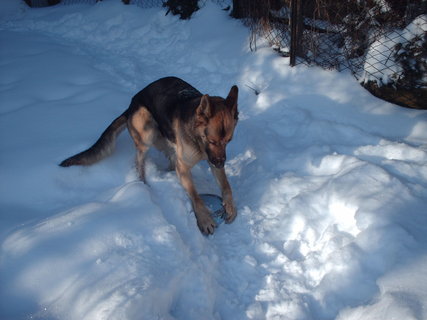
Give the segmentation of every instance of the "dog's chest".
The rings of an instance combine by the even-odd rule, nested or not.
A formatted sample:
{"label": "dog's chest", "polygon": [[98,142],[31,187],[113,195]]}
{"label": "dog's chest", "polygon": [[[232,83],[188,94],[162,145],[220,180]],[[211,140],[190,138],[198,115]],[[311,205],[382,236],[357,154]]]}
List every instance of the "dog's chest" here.
{"label": "dog's chest", "polygon": [[188,166],[192,167],[197,163],[202,160],[206,160],[207,158],[206,152],[200,149],[201,148],[193,143],[191,143],[187,142],[181,139],[178,142],[175,146],[177,157],[187,164]]}

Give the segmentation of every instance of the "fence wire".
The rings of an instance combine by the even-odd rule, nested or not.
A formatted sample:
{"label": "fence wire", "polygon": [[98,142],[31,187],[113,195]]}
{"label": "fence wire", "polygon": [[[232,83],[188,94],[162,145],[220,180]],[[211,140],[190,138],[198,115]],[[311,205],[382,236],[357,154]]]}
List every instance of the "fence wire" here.
{"label": "fence wire", "polygon": [[427,0],[400,1],[388,0],[375,1],[353,0],[336,1],[328,0],[269,0],[261,2],[254,0],[246,0],[241,2],[240,14],[252,30],[252,47],[256,47],[256,37],[262,36],[267,39],[272,47],[285,56],[291,55],[292,21],[296,17],[292,13],[292,1],[298,1],[301,5],[299,19],[300,27],[295,44],[298,43],[296,62],[311,65],[317,65],[327,69],[350,70],[361,84],[375,95],[402,106],[427,109]]}

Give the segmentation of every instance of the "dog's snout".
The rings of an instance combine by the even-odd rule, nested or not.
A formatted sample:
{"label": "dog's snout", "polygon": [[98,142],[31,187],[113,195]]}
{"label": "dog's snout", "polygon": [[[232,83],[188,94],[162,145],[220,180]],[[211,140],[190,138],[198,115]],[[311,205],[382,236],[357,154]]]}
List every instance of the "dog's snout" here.
{"label": "dog's snout", "polygon": [[215,158],[211,160],[211,162],[216,168],[220,169],[224,167],[225,161],[226,160],[225,157],[217,157],[219,158]]}

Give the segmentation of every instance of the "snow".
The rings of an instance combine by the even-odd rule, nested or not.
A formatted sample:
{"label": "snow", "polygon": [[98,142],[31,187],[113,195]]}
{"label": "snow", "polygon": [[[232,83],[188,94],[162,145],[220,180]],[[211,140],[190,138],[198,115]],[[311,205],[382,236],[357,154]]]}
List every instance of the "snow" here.
{"label": "snow", "polygon": [[407,26],[401,30],[395,30],[382,35],[370,45],[364,63],[363,74],[360,80],[361,83],[365,83],[371,81],[375,82],[379,85],[394,83],[401,77],[404,72],[403,67],[400,62],[396,61],[396,54],[401,53],[402,49],[396,49],[417,38],[422,39],[427,31],[427,15],[424,14],[417,17]]}
{"label": "snow", "polygon": [[[95,4],[66,5],[30,10],[10,0],[0,2],[0,212],[0,319],[287,319],[291,320],[427,319],[427,112],[403,109],[373,97],[357,84],[351,75],[301,66],[290,68],[287,59],[278,56],[264,44],[255,53],[249,50],[249,31],[214,4],[208,3],[187,22],[166,14],[164,9],[121,5],[121,1],[105,0]],[[127,132],[119,137],[116,151],[110,158],[90,167],[59,168],[58,162],[92,144],[107,125],[126,108],[132,96],[150,82],[166,75],[179,76],[206,93],[225,96],[233,83],[239,86],[240,121],[228,150],[227,170],[239,215],[232,225],[221,225],[213,236],[205,237],[199,232],[187,197],[173,172],[166,171],[167,163],[160,153],[151,152],[147,163],[148,186],[138,181],[133,167],[134,148]],[[199,192],[219,193],[206,163],[196,165],[193,172]]]}

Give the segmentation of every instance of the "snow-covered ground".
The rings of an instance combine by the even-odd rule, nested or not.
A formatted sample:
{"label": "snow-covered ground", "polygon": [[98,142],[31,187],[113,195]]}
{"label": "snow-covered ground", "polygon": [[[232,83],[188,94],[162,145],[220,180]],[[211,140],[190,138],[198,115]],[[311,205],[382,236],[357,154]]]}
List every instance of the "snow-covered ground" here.
{"label": "snow-covered ground", "polygon": [[[165,9],[124,6],[117,0],[105,0],[94,5],[61,6],[32,10],[13,0],[2,0],[0,9],[0,319],[273,319],[312,320],[427,319],[427,112],[399,108],[369,95],[350,75],[301,66],[290,69],[288,61],[261,45],[256,53],[248,51],[248,30],[210,2],[188,22],[165,14]],[[166,172],[166,160],[154,150],[148,157],[148,185],[138,182],[133,168],[134,148],[127,132],[120,136],[115,154],[92,167],[59,168],[58,162],[92,144],[110,121],[124,110],[135,93],[150,82],[166,75],[180,76],[205,93],[225,96],[233,83],[240,87],[240,119],[234,139],[228,147],[227,169],[239,214],[233,225],[220,225],[213,236],[205,237],[198,231],[188,198],[172,172]],[[200,192],[218,192],[207,165],[201,162],[193,171]]]}

